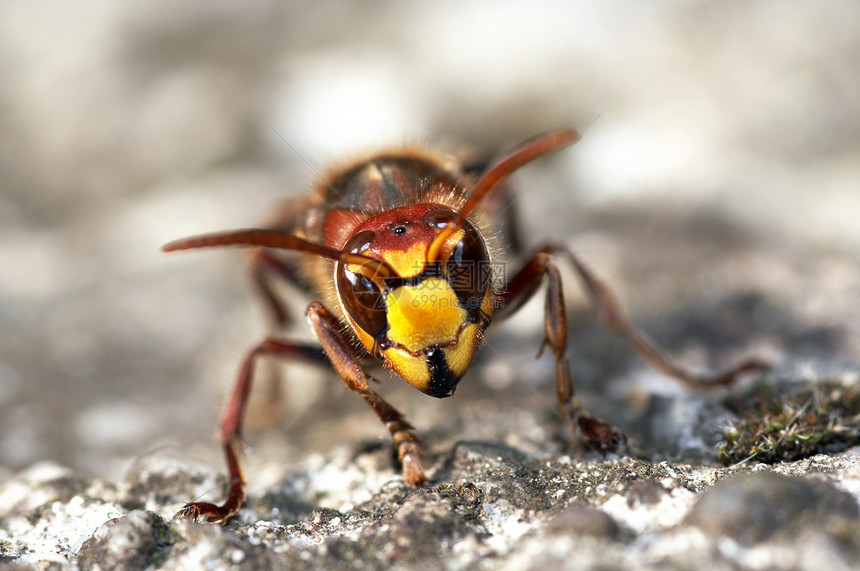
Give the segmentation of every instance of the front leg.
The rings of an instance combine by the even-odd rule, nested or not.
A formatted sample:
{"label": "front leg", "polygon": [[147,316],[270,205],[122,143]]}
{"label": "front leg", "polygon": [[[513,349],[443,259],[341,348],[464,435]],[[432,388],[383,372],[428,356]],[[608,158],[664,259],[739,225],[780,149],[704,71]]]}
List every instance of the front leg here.
{"label": "front leg", "polygon": [[[245,251],[246,270],[251,282],[252,291],[258,299],[266,318],[269,335],[279,334],[292,320],[284,299],[277,293],[277,283],[280,281],[302,290],[309,290],[294,260],[283,259],[267,248],[253,248]],[[264,387],[263,396],[252,404],[252,416],[259,424],[274,425],[281,407],[287,398],[279,369],[272,367],[263,372],[263,380]]]}
{"label": "front leg", "polygon": [[254,377],[255,365],[258,358],[267,355],[301,360],[322,366],[329,365],[329,361],[318,346],[288,342],[268,337],[251,349],[245,356],[232,393],[223,416],[220,433],[220,440],[224,448],[228,472],[228,496],[222,506],[206,502],[194,502],[186,504],[176,515],[190,517],[196,521],[202,520],[217,523],[224,522],[238,512],[245,500],[245,478],[239,459],[239,451],[242,445],[242,431],[248,401]]}
{"label": "front leg", "polygon": [[369,388],[370,377],[363,370],[352,348],[350,340],[344,336],[342,324],[320,303],[314,302],[307,308],[307,316],[313,332],[322,346],[322,350],[314,346],[287,342],[271,338],[262,341],[246,355],[222,421],[220,439],[223,445],[228,469],[228,497],[222,505],[203,502],[193,502],[185,505],[176,515],[217,523],[224,522],[238,512],[245,500],[245,478],[239,460],[239,452],[246,408],[252,384],[256,362],[259,357],[267,355],[285,358],[297,358],[317,364],[333,366],[350,389],[359,393],[387,427],[394,440],[402,466],[405,482],[415,486],[424,485],[425,478],[418,441],[412,431],[413,427],[403,418],[402,414]]}
{"label": "front leg", "polygon": [[370,388],[369,383],[372,379],[362,368],[353,350],[351,341],[343,333],[343,326],[320,302],[312,302],[307,309],[307,316],[313,331],[328,357],[348,388],[358,393],[371,407],[388,429],[394,441],[402,467],[404,479],[409,485],[420,486],[425,483],[425,475],[421,460],[422,453],[412,427],[404,418],[402,414],[384,400]]}
{"label": "front leg", "polygon": [[624,435],[611,425],[588,414],[575,397],[574,387],[567,354],[567,320],[560,276],[550,253],[545,251],[540,251],[509,281],[500,297],[504,310],[511,312],[515,311],[535,293],[542,279],[546,276],[547,286],[545,309],[545,340],[538,355],[548,346],[555,356],[557,372],[557,395],[559,407],[574,431],[579,433],[586,443],[605,452],[616,450],[625,439]]}

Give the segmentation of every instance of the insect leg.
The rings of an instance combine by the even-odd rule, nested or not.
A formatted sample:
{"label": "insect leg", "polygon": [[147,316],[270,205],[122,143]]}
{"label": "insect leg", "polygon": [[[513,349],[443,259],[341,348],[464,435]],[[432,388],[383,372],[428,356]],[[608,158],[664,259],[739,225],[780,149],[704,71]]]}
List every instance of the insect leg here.
{"label": "insect leg", "polygon": [[618,333],[626,339],[635,353],[647,364],[655,370],[680,381],[689,387],[696,388],[719,385],[727,385],[735,382],[743,374],[753,372],[761,372],[769,368],[769,364],[763,360],[753,357],[745,359],[722,371],[708,372],[697,372],[680,363],[667,353],[651,338],[632,324],[611,291],[571,250],[559,244],[550,244],[541,251],[559,253],[566,257],[575,269],[599,318],[609,329]]}
{"label": "insect leg", "polygon": [[228,470],[228,495],[226,501],[220,506],[205,502],[193,502],[185,505],[176,515],[190,517],[197,521],[224,522],[237,512],[245,500],[245,478],[239,460],[239,450],[242,444],[241,437],[246,407],[252,384],[256,360],[261,356],[270,355],[285,358],[297,358],[316,365],[330,366],[330,362],[318,346],[288,342],[272,338],[267,338],[258,344],[247,353],[241,366],[240,371],[223,417],[220,433],[220,440],[224,448]]}
{"label": "insect leg", "polygon": [[567,322],[561,280],[550,251],[544,250],[540,251],[509,281],[500,297],[506,311],[511,312],[515,311],[534,294],[542,279],[546,276],[547,288],[545,310],[545,330],[546,338],[538,355],[548,346],[552,350],[556,360],[557,376],[557,396],[559,406],[574,430],[579,432],[587,443],[604,451],[613,451],[626,439],[620,432],[608,423],[590,416],[583,408],[574,394],[574,387],[567,355]]}
{"label": "insect leg", "polygon": [[[292,321],[283,298],[276,292],[274,280],[280,279],[302,290],[310,290],[296,265],[289,260],[279,257],[267,248],[253,248],[245,251],[246,267],[256,296],[260,299],[268,326],[269,335],[274,335],[288,325]],[[279,370],[273,362],[270,368],[263,372],[263,400],[252,404],[255,409],[255,417],[261,424],[274,424],[281,404],[285,401],[285,390]]]}
{"label": "insect leg", "polygon": [[343,324],[339,321],[319,302],[312,302],[307,309],[307,316],[313,331],[329,359],[348,387],[359,394],[373,409],[379,418],[387,427],[395,443],[402,466],[405,482],[415,486],[420,486],[426,481],[420,457],[422,453],[418,445],[418,440],[412,432],[413,428],[404,418],[401,413],[391,406],[370,388],[369,383],[372,378],[365,373],[357,359],[350,340],[343,335]]}
{"label": "insect leg", "polygon": [[290,317],[286,310],[284,302],[276,293],[272,281],[273,277],[279,277],[300,289],[307,290],[308,288],[301,276],[297,267],[288,261],[278,257],[269,250],[264,248],[255,248],[247,251],[246,256],[248,271],[256,293],[262,301],[270,325],[273,329],[282,328],[290,323]]}

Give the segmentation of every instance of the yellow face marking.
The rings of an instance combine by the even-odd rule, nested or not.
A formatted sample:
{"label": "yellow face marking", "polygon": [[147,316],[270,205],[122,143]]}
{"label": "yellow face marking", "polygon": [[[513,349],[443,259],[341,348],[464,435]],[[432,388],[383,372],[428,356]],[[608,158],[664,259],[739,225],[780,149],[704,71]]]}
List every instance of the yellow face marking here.
{"label": "yellow face marking", "polygon": [[427,245],[418,241],[409,248],[405,250],[388,250],[383,252],[382,256],[384,260],[395,272],[398,276],[406,278],[413,277],[421,273],[425,264],[425,254]]}
{"label": "yellow face marking", "polygon": [[458,378],[465,374],[471,364],[481,340],[483,333],[479,324],[472,324],[465,327],[459,338],[458,343],[444,349],[445,358],[449,369]]}
{"label": "yellow face marking", "polygon": [[[442,349],[447,367],[456,379],[463,376],[471,364],[483,337],[483,326],[478,323],[467,323],[469,312],[460,307],[458,299],[449,282],[443,278],[428,278],[415,285],[403,285],[389,292],[385,299],[387,320],[389,325],[385,340],[392,343],[379,355],[392,370],[417,389],[428,392],[431,382],[427,351],[435,346]],[[362,345],[370,352],[378,355],[374,338],[361,329],[347,312],[348,318]],[[481,309],[488,318],[493,314],[492,290],[488,287],[481,301]],[[411,254],[401,251],[402,259],[408,259]],[[397,260],[396,256],[387,258],[387,263]]]}
{"label": "yellow face marking", "polygon": [[[402,349],[394,347],[385,351],[385,359],[394,371],[417,389],[425,391],[429,388],[430,378],[426,355],[422,353],[416,356]],[[479,324],[470,324],[463,329],[456,343],[443,349],[448,366],[452,373],[458,378],[463,376],[470,366],[482,338],[482,332]]]}
{"label": "yellow face marking", "polygon": [[388,321],[390,326],[387,336],[389,340],[402,346],[409,351],[417,352],[430,346],[455,340],[461,325],[468,317],[467,312],[459,306],[456,295],[448,282],[441,278],[429,278],[414,286],[402,286],[389,293],[386,301]]}
{"label": "yellow face marking", "polygon": [[[402,250],[389,249],[381,252],[381,256],[388,266],[393,269],[395,273],[401,277],[406,278],[413,277],[419,275],[425,266],[428,243],[424,242],[416,242],[407,248]],[[458,230],[444,242],[444,247],[446,251],[450,251],[464,237],[464,230]]]}
{"label": "yellow face marking", "polygon": [[422,355],[415,356],[399,348],[392,348],[385,351],[385,360],[397,374],[416,388],[423,391],[427,389],[429,385],[430,377],[426,357]]}
{"label": "yellow face marking", "polygon": [[353,330],[358,334],[359,340],[368,353],[372,353],[374,349],[374,338],[357,325],[354,320],[350,316],[349,320]]}

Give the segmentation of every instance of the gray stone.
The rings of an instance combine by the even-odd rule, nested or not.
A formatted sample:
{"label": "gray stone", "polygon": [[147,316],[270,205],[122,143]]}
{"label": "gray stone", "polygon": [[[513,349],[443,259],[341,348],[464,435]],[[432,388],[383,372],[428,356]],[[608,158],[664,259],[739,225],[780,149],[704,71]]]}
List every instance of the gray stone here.
{"label": "gray stone", "polygon": [[174,541],[167,522],[153,512],[135,510],[122,517],[111,519],[101,526],[83,545],[77,557],[77,563],[86,569],[139,569],[147,567],[158,567],[165,562]]}
{"label": "gray stone", "polygon": [[758,472],[743,474],[720,481],[711,489],[705,492],[693,507],[687,519],[688,523],[695,525],[713,535],[725,535],[745,545],[756,544],[776,536],[784,538],[807,529],[822,530],[832,526],[836,529],[846,526],[855,526],[858,518],[858,506],[856,498],[826,482],[783,475],[775,472]]}
{"label": "gray stone", "polygon": [[[0,562],[57,567],[181,569],[336,568],[471,569],[614,568],[694,568],[706,562],[714,568],[780,567],[785,560],[830,562],[832,569],[860,564],[860,538],[856,494],[860,489],[860,450],[777,465],[729,468],[631,459],[545,455],[535,457],[500,444],[461,442],[437,460],[436,484],[416,490],[404,485],[396,471],[378,460],[379,450],[355,451],[344,458],[339,451],[302,462],[284,480],[251,493],[248,508],[222,527],[173,517],[180,497],[196,494],[201,468],[174,455],[152,458],[134,468],[132,481],[113,485],[49,466],[15,475],[0,484],[0,502],[19,496],[31,501],[11,504],[0,519]],[[281,510],[282,506],[317,506],[303,514]],[[79,494],[58,496],[70,480]]]}
{"label": "gray stone", "polygon": [[716,446],[721,440],[723,432],[734,417],[731,413],[712,399],[702,395],[687,394],[672,396],[655,395],[651,397],[648,408],[640,421],[642,428],[641,437],[643,446],[657,456],[679,459],[714,460]]}
{"label": "gray stone", "polygon": [[581,502],[574,502],[551,518],[542,532],[550,536],[554,535],[561,536],[569,535],[580,536],[589,536],[616,540],[622,538],[624,534],[620,526],[605,512]]}

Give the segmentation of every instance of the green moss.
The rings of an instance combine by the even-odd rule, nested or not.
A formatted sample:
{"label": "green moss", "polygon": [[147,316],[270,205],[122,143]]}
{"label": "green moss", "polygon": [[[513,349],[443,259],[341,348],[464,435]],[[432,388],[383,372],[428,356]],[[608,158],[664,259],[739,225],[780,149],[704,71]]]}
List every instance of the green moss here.
{"label": "green moss", "polygon": [[833,379],[819,382],[809,381],[798,385],[770,382],[757,385],[737,396],[729,398],[725,404],[738,416],[738,420],[725,432],[723,442],[718,446],[717,457],[726,465],[749,460],[768,463],[804,458],[819,453],[835,452],[860,443],[860,387],[855,383],[844,383]]}

